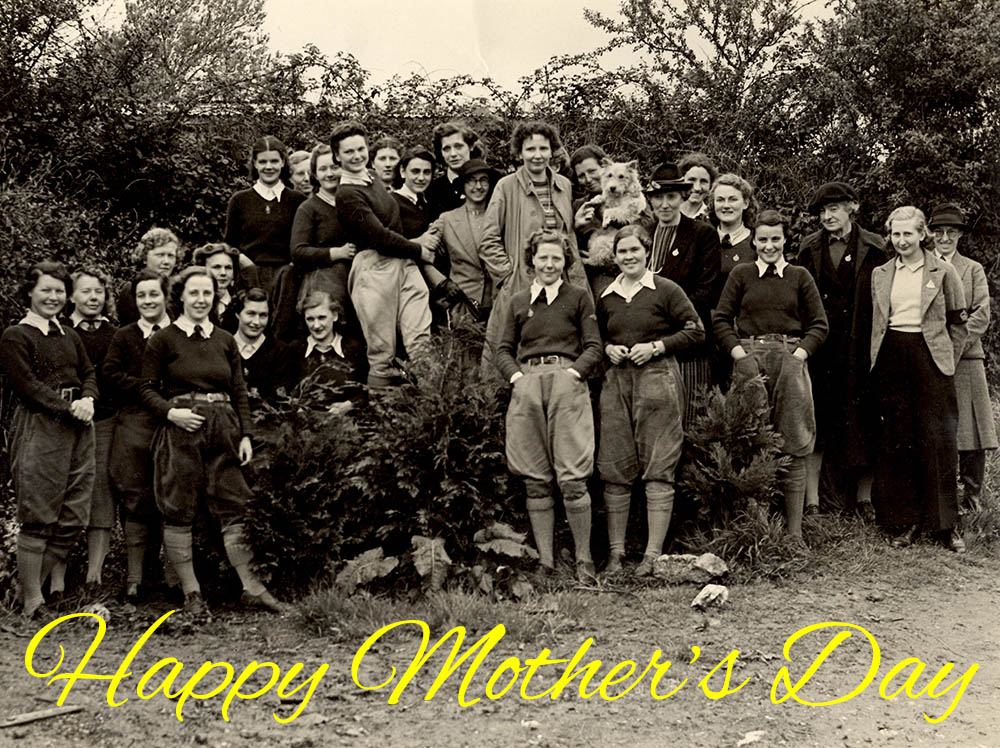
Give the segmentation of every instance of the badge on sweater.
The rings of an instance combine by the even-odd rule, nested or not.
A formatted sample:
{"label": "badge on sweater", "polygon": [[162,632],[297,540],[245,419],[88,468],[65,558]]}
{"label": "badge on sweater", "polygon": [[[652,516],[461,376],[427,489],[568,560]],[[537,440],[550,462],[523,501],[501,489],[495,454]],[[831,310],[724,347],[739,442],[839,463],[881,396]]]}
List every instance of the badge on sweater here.
{"label": "badge on sweater", "polygon": [[844,257],[844,261],[847,262],[851,262],[852,258],[853,257],[849,254]]}
{"label": "badge on sweater", "polygon": [[932,289],[936,288],[935,284],[934,284],[933,280],[928,280],[928,281],[925,287],[928,288]]}

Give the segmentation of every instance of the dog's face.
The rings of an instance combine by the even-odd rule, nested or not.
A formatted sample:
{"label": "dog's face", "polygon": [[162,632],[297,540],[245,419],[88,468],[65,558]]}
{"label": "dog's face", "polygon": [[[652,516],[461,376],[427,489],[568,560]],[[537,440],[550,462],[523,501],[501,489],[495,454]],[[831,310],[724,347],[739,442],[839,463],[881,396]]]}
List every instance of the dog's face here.
{"label": "dog's face", "polygon": [[603,171],[601,179],[602,192],[606,198],[619,198],[637,196],[641,194],[641,184],[636,161],[624,162],[613,162],[605,158],[602,162]]}

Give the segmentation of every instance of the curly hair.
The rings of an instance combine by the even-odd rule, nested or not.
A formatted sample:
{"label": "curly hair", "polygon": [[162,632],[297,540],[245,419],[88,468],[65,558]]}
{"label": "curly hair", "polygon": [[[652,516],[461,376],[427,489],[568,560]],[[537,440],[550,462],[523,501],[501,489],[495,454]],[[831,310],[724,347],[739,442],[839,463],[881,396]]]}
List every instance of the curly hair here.
{"label": "curly hair", "polygon": [[270,313],[271,307],[267,293],[261,288],[255,286],[236,294],[231,304],[232,311],[237,315],[241,314],[248,302],[263,302],[267,304],[269,313]]}
{"label": "curly hair", "polygon": [[461,135],[462,139],[470,149],[470,158],[486,158],[479,134],[463,122],[459,121],[449,121],[435,126],[432,134],[433,138],[432,147],[438,163],[445,164],[442,153],[442,143],[445,138],[457,134]]}
{"label": "curly hair", "polygon": [[182,245],[176,234],[171,229],[154,227],[146,232],[140,239],[137,245],[132,252],[132,258],[137,267],[144,267],[147,262],[148,253],[157,248],[172,243],[177,246],[177,264],[182,261]]}
{"label": "curly hair", "polygon": [[31,302],[30,295],[37,285],[42,276],[47,275],[63,282],[65,287],[67,300],[72,294],[73,286],[73,280],[67,268],[63,263],[54,261],[42,261],[30,266],[19,289],[19,295],[25,305],[30,308]]}
{"label": "curly hair", "polygon": [[562,248],[565,262],[564,269],[569,269],[573,264],[574,260],[573,255],[570,251],[568,238],[565,233],[550,229],[536,229],[528,238],[524,251],[524,257],[528,268],[533,268],[533,259],[541,245],[547,243],[556,244]]}
{"label": "curly hair", "polygon": [[346,120],[338,123],[334,126],[331,132],[329,143],[336,163],[339,163],[338,156],[340,143],[347,138],[358,135],[364,137],[367,145],[368,132],[362,123],[355,120]]}
{"label": "curly hair", "polygon": [[[309,171],[310,177],[310,181],[313,186],[314,190],[318,190],[320,186],[318,179],[316,175],[317,163],[320,156],[327,154],[333,154],[332,147],[328,144],[322,143],[315,146],[310,153],[310,167]],[[337,164],[335,158],[333,163]]]}
{"label": "curly hair", "polygon": [[756,228],[760,226],[781,226],[783,233],[786,240],[790,238],[790,221],[778,211],[775,209],[764,209],[758,216],[753,227],[754,230],[751,236],[751,243],[756,233]]}
{"label": "curly hair", "polygon": [[100,268],[93,266],[81,266],[72,272],[71,276],[73,283],[73,290],[75,291],[76,285],[80,278],[85,277],[91,277],[97,279],[105,290],[105,302],[102,313],[111,318],[117,318],[117,311],[113,293],[111,289],[111,278],[109,274]]}
{"label": "curly hair", "polygon": [[719,187],[726,186],[736,189],[742,194],[746,205],[742,215],[742,220],[745,226],[753,225],[757,208],[757,203],[754,197],[754,188],[752,184],[735,173],[726,173],[718,177],[713,184],[707,199],[709,208],[709,212],[714,224],[718,226],[718,220],[714,210],[714,204],[716,193]]}
{"label": "curly hair", "polygon": [[191,265],[171,278],[169,299],[170,305],[170,315],[173,320],[179,317],[183,311],[183,294],[188,280],[193,277],[208,277],[212,283],[214,298],[218,299],[219,291],[217,281],[207,268],[201,265]]}
{"label": "curly hair", "polygon": [[704,168],[709,174],[710,183],[714,185],[719,176],[718,168],[713,160],[705,154],[700,152],[693,152],[684,155],[678,162],[678,170],[682,176],[691,168],[698,167]]}
{"label": "curly hair", "polygon": [[553,154],[563,146],[558,129],[554,125],[541,121],[528,121],[519,123],[512,134],[510,148],[511,155],[515,160],[519,160],[524,142],[532,136],[536,135],[546,138],[549,142]]}
{"label": "curly hair", "polygon": [[164,296],[165,304],[169,294],[169,290],[170,280],[166,277],[160,275],[152,270],[144,268],[133,277],[129,283],[130,294],[133,299],[135,298],[138,286],[142,282],[152,280],[158,281]]}

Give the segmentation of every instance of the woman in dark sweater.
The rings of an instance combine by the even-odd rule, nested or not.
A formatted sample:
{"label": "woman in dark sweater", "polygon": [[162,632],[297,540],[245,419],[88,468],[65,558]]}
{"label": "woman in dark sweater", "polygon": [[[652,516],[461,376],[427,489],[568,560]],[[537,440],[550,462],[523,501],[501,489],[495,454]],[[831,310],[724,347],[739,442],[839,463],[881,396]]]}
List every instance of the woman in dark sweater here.
{"label": "woman in dark sweater", "polygon": [[414,241],[403,236],[398,204],[368,168],[367,130],[360,123],[349,121],[338,124],[331,135],[331,148],[342,170],[336,197],[338,217],[348,240],[359,248],[349,275],[349,290],[367,345],[369,365],[368,384],[374,387],[390,386],[400,374],[395,364],[397,335],[401,337],[408,356],[413,359],[430,353],[430,312],[427,287],[417,263],[433,261],[438,239],[426,234]]}
{"label": "woman in dark sweater", "polygon": [[646,491],[648,539],[644,557],[634,573],[641,577],[652,573],[654,560],[661,554],[671,518],[674,494],[674,475],[683,447],[682,417],[684,398],[680,371],[673,353],[705,340],[703,325],[691,302],[677,283],[658,276],[646,267],[651,238],[645,229],[635,224],[619,229],[614,238],[614,258],[622,273],[608,286],[598,300],[597,313],[606,354],[611,364],[605,375],[600,398],[601,437],[597,464],[603,482],[610,544],[609,572],[621,571],[630,499],[634,482],[641,478]]}
{"label": "woman in dark sweater", "polygon": [[817,351],[827,337],[829,327],[816,284],[805,268],[788,264],[783,256],[788,234],[788,224],[777,211],[767,210],[760,215],[752,237],[758,258],[755,262],[737,265],[730,273],[717,306],[712,315],[718,345],[734,359],[734,380],[742,380],[763,373],[773,426],[783,439],[783,452],[791,458],[782,478],[788,536],[796,543],[802,543],[801,527],[805,492],[806,458],[815,446],[816,426],[811,384],[805,361]]}
{"label": "woman in dark sweater", "polygon": [[257,274],[248,278],[250,284],[270,289],[273,279],[279,268],[290,262],[289,248],[292,225],[297,208],[306,199],[303,195],[285,187],[284,183],[289,177],[286,146],[271,135],[256,140],[252,147],[249,168],[250,177],[254,182],[252,188],[238,192],[229,200],[224,241],[241,252],[241,270]]}
{"label": "woman in dark sweater", "polygon": [[433,180],[427,188],[427,199],[431,216],[436,219],[439,215],[462,205],[464,201],[464,195],[461,183],[458,179],[458,172],[465,163],[473,158],[485,159],[486,157],[478,134],[464,123],[457,121],[449,121],[436,126],[433,132],[433,149],[439,164],[446,170]]}
{"label": "woman in dark sweater", "polygon": [[144,569],[153,569],[158,561],[161,538],[162,519],[154,498],[151,445],[158,423],[154,415],[143,407],[141,395],[141,370],[146,343],[151,335],[171,324],[166,312],[167,279],[147,269],[139,272],[130,284],[140,318],[115,333],[101,368],[110,393],[119,407],[111,443],[110,484],[120,511],[127,552],[126,600],[137,602],[144,579]]}
{"label": "woman in dark sweater", "polygon": [[505,380],[514,385],[506,420],[506,448],[509,470],[525,480],[528,513],[539,557],[541,575],[551,575],[554,570],[554,521],[553,480],[558,484],[574,540],[578,581],[593,582],[595,575],[590,546],[591,502],[586,483],[593,470],[594,442],[593,416],[586,379],[592,367],[601,360],[600,337],[589,290],[562,281],[563,269],[573,258],[565,234],[541,228],[530,236],[523,263],[533,269],[531,285],[513,296],[507,305],[495,362]]}
{"label": "woman in dark sweater", "polygon": [[206,612],[193,566],[191,527],[197,511],[199,498],[203,496],[213,517],[221,523],[225,550],[243,585],[243,604],[279,612],[283,609],[251,570],[252,552],[245,537],[243,519],[252,494],[240,469],[252,459],[251,422],[241,359],[233,336],[212,324],[209,318],[217,293],[215,280],[204,267],[191,266],[177,276],[171,289],[171,302],[180,313],[172,325],[154,334],[146,344],[142,372],[142,397],[145,407],[155,414],[160,424],[153,441],[154,489],[158,509],[164,517],[164,543],[168,557],[180,579],[185,595],[184,609],[197,617]]}
{"label": "woman in dark sweater", "polygon": [[238,326],[238,321],[233,307],[234,297],[244,289],[239,270],[239,251],[224,242],[213,242],[194,249],[192,259],[194,264],[206,267],[217,282],[218,294],[216,303],[210,318],[223,329],[231,334],[235,334]]}
{"label": "woman in dark sweater", "polygon": [[[91,500],[87,533],[87,559],[86,584],[99,586],[102,582],[102,568],[110,547],[111,530],[115,522],[115,508],[109,484],[109,452],[117,408],[113,395],[101,373],[101,367],[113,337],[118,329],[109,319],[115,315],[114,301],[110,294],[110,280],[106,273],[96,267],[84,267],[73,272],[72,311],[68,319],[81,339],[97,375],[100,396],[95,405],[94,425],[95,435],[95,480]],[[65,589],[66,564],[60,561],[52,570],[49,588],[52,597]]]}
{"label": "woman in dark sweater", "polygon": [[17,403],[10,428],[10,460],[20,528],[17,540],[17,563],[23,598],[23,613],[26,617],[47,616],[41,585],[58,561],[65,560],[80,531],[87,525],[94,474],[94,403],[98,395],[96,374],[77,333],[57,320],[72,289],[72,280],[62,263],[42,262],[31,266],[20,291],[28,311],[18,324],[8,327],[0,339],[0,368],[14,391]]}

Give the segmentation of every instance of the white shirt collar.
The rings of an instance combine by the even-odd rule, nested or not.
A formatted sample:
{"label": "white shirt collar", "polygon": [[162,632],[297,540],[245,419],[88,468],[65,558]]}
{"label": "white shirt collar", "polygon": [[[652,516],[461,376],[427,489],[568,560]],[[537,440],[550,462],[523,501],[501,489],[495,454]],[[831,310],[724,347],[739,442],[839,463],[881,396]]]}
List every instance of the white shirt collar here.
{"label": "white shirt collar", "polygon": [[79,327],[81,322],[86,321],[91,321],[103,323],[108,321],[108,318],[102,314],[93,319],[86,318],[76,309],[70,314],[70,321],[73,327]]}
{"label": "white shirt collar", "polygon": [[[785,258],[782,255],[774,264],[776,273],[779,278],[783,278],[784,270],[789,264]],[[759,258],[755,261],[758,271],[759,277],[763,277],[769,265]]]}
{"label": "white shirt collar", "polygon": [[[194,335],[194,328],[196,324],[188,318],[182,314],[175,320],[175,324],[190,338]],[[204,322],[198,323],[202,329],[203,333],[206,337],[210,337],[214,329],[212,322],[207,319]]]}
{"label": "white shirt collar", "polygon": [[405,182],[401,187],[395,190],[398,194],[402,195],[411,201],[415,205],[417,205],[419,201],[419,197]]}
{"label": "white shirt collar", "polygon": [[25,317],[20,320],[20,324],[26,324],[34,327],[47,336],[50,332],[50,321],[54,321],[62,335],[64,332],[63,327],[57,318],[50,320],[45,318],[29,309],[26,313]]}
{"label": "white shirt collar", "polygon": [[[332,342],[332,349],[342,358],[344,357],[342,340],[343,341],[341,333],[335,331]],[[317,349],[317,342],[311,334],[307,339],[307,343],[304,358],[308,358],[313,351]]]}
{"label": "white shirt collar", "polygon": [[240,354],[243,359],[249,359],[258,351],[265,341],[265,334],[261,334],[255,341],[251,341],[246,338],[238,328],[234,335]]}
{"label": "white shirt collar", "polygon": [[646,288],[655,290],[655,284],[653,271],[647,268],[645,272],[641,277],[637,286],[633,287],[631,294],[625,292],[622,282],[625,278],[624,273],[619,274],[615,279],[604,291],[601,295],[602,298],[612,293],[616,293],[629,302],[641,288]]}
{"label": "white shirt collar", "polygon": [[336,206],[335,197],[334,195],[330,195],[321,189],[316,189],[313,194],[319,199],[331,206]]}
{"label": "white shirt collar", "polygon": [[373,184],[374,180],[371,173],[367,170],[359,174],[354,174],[342,169],[340,179],[340,184],[346,184],[359,185],[364,186]]}
{"label": "white shirt collar", "polygon": [[275,200],[279,201],[284,190],[284,184],[279,180],[273,187],[265,185],[260,179],[253,185],[254,191],[267,201]]}
{"label": "white shirt collar", "polygon": [[148,339],[153,333],[153,325],[158,325],[161,330],[170,325],[170,318],[164,313],[159,320],[153,322],[149,322],[140,317],[137,322],[140,330],[142,331],[144,339]]}
{"label": "white shirt collar", "polygon": [[923,268],[925,263],[925,257],[921,257],[920,261],[916,265],[912,266],[907,265],[903,262],[902,258],[897,255],[895,262],[896,271],[905,268],[915,273]]}
{"label": "white shirt collar", "polygon": [[533,280],[530,289],[530,294],[529,303],[533,304],[544,289],[546,297],[546,303],[551,304],[557,297],[560,288],[563,282],[562,277],[553,284],[549,286],[543,286],[537,279]]}

